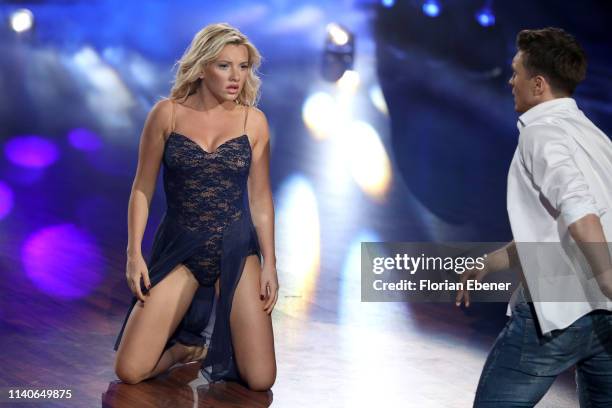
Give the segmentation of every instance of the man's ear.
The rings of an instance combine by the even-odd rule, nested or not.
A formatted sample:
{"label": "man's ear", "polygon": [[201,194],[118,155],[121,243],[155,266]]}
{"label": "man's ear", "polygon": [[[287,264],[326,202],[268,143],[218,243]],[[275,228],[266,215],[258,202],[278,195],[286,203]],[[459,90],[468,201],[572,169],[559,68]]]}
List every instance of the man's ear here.
{"label": "man's ear", "polygon": [[548,83],[544,77],[540,75],[536,75],[533,79],[534,79],[533,94],[535,96],[540,96],[546,92],[546,91],[549,87]]}

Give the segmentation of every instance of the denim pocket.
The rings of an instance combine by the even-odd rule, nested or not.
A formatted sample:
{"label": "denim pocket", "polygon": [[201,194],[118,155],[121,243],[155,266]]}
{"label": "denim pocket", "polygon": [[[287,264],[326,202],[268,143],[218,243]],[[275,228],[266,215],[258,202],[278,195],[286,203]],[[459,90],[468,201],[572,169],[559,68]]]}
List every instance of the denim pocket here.
{"label": "denim pocket", "polygon": [[569,327],[563,330],[554,331],[549,335],[545,336],[541,335],[535,319],[524,319],[524,327],[519,368],[522,371],[535,376],[546,376],[557,375],[569,368],[579,359],[583,343],[588,342],[589,332],[585,327]]}

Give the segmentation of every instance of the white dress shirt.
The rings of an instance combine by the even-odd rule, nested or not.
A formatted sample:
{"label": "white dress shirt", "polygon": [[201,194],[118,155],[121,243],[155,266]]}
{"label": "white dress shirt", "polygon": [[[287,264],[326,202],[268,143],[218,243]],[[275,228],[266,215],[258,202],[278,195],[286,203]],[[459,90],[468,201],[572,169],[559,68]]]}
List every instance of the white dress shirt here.
{"label": "white dress shirt", "polygon": [[[586,117],[572,98],[559,98],[536,105],[520,116],[517,125],[520,132],[518,145],[509,169],[507,191],[507,208],[510,222],[528,291],[528,295],[533,301],[541,331],[546,334],[553,330],[566,328],[580,317],[596,309],[612,310],[612,304],[601,292],[586,260],[577,248],[568,230],[569,225],[588,214],[598,214],[608,243],[612,238],[612,141]],[[512,296],[508,310],[509,315],[518,296],[524,296],[521,289]]]}

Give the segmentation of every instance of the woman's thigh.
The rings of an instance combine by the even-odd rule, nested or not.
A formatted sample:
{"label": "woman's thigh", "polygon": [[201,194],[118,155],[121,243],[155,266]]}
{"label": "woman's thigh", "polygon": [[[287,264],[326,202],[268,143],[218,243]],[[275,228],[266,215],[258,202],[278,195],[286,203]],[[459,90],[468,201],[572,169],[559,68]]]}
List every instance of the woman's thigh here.
{"label": "woman's thigh", "polygon": [[153,370],[163,351],[168,339],[172,334],[187,311],[198,286],[198,282],[188,268],[182,265],[178,265],[161,281],[149,290],[145,303],[138,301],[130,314],[116,355],[115,370],[121,379],[135,382],[145,376]]}
{"label": "woman's thigh", "polygon": [[260,285],[261,267],[257,256],[249,256],[246,261],[242,275],[236,289],[233,299],[230,320],[232,338],[238,371],[249,387],[255,390],[268,390],[275,381],[276,369],[273,334],[271,318],[263,309],[265,302],[260,299]]}

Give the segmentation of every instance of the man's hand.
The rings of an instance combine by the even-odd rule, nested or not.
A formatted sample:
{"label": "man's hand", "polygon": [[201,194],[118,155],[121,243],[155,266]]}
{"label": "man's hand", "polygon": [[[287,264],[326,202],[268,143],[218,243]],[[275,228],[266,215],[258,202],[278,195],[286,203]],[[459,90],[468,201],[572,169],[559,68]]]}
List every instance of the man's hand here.
{"label": "man's hand", "polygon": [[469,292],[467,289],[467,280],[475,280],[481,282],[489,272],[489,269],[485,263],[484,267],[481,269],[475,268],[466,269],[461,275],[460,280],[462,284],[463,289],[459,290],[456,297],[456,306],[460,306],[463,300],[466,307],[470,307],[470,297]]}

